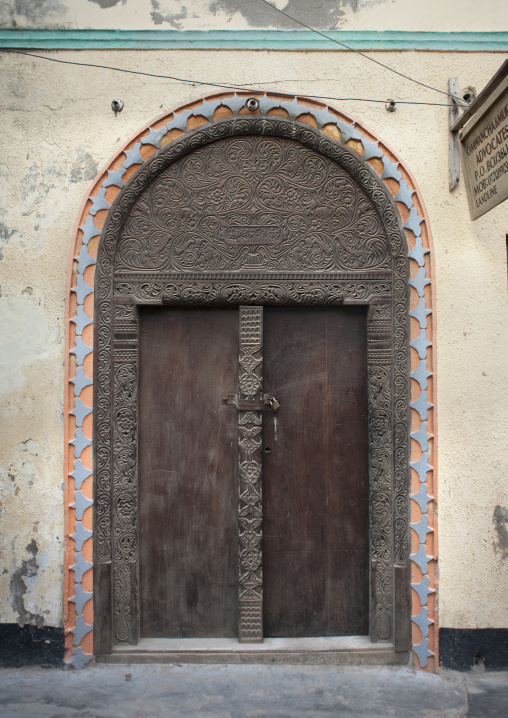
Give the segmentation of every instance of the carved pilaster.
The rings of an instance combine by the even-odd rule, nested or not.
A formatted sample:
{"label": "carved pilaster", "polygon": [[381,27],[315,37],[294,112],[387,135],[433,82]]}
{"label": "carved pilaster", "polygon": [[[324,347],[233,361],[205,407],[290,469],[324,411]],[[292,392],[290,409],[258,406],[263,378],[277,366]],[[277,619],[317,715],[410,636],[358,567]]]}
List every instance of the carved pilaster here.
{"label": "carved pilaster", "polygon": [[114,314],[114,383],[113,412],[114,420],[113,443],[113,480],[114,490],[113,513],[113,560],[115,565],[113,590],[114,634],[119,642],[137,643],[137,479],[136,475],[137,457],[137,443],[138,327],[136,306],[117,303]]}
{"label": "carved pilaster", "polygon": [[409,293],[406,279],[408,271],[407,258],[401,256],[395,264],[394,301],[395,326],[392,339],[394,350],[394,504],[394,564],[401,567],[409,565],[410,547],[409,510],[409,491],[410,479],[409,468],[410,456],[409,441],[410,411],[408,397],[410,392],[409,383],[409,330],[408,313]]}
{"label": "carved pilaster", "polygon": [[[262,494],[261,481],[262,411],[241,411],[238,416],[239,474],[239,500],[238,515],[239,537],[239,642],[262,642],[263,636],[262,549]],[[262,351],[263,307],[240,306],[239,400],[262,399]]]}
{"label": "carved pilaster", "polygon": [[369,446],[370,516],[371,574],[371,625],[371,637],[373,641],[389,640],[392,633],[393,605],[393,577],[392,572],[393,550],[392,521],[393,497],[393,441],[392,408],[393,395],[392,388],[392,327],[391,304],[371,304],[368,321],[368,381],[369,403]]}

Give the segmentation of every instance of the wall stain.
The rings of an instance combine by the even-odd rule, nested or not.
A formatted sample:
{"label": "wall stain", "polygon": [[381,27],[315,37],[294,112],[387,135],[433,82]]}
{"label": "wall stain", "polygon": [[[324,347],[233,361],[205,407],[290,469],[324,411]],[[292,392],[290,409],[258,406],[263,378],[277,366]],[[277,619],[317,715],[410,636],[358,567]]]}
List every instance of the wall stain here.
{"label": "wall stain", "polygon": [[508,508],[497,505],[494,510],[493,519],[494,527],[498,536],[497,540],[494,544],[494,550],[500,553],[503,559],[508,558]]}
{"label": "wall stain", "polygon": [[12,236],[16,230],[8,228],[3,222],[0,222],[0,240],[2,240],[2,244],[0,244],[0,262],[4,257],[3,248],[3,244],[9,241]]}
{"label": "wall stain", "polygon": [[[316,0],[312,3],[307,0],[288,0],[287,2],[272,0],[272,5],[312,28],[320,30],[333,29],[341,26],[346,14],[345,9],[350,8],[354,13],[361,12],[360,0]],[[213,14],[222,11],[233,14],[239,12],[252,27],[274,27],[281,29],[301,30],[301,26],[265,4],[248,0],[216,0],[209,5],[209,11]],[[370,5],[377,4],[387,0],[371,0]]]}
{"label": "wall stain", "polygon": [[[121,0],[89,0],[89,2],[93,2],[97,4],[103,9],[107,9],[112,7],[118,4]],[[126,0],[122,0],[122,3],[125,4]]]}
{"label": "wall stain", "polygon": [[92,181],[98,173],[98,166],[91,154],[87,152],[82,148],[78,147],[75,152],[76,157],[73,160],[70,168],[69,179],[71,183],[86,182]]}
{"label": "wall stain", "polygon": [[181,12],[177,14],[168,14],[164,15],[158,11],[160,10],[160,2],[157,0],[151,0],[151,3],[154,10],[151,13],[152,22],[156,25],[160,25],[163,23],[167,23],[176,29],[182,29],[182,25],[179,21],[187,18],[188,15],[186,7],[182,6],[180,7]]}
{"label": "wall stain", "polygon": [[24,560],[20,568],[13,573],[10,583],[13,604],[13,608],[17,613],[19,617],[18,622],[20,626],[28,625],[35,625],[42,628],[45,619],[39,614],[35,614],[26,609],[24,602],[24,597],[28,588],[25,582],[24,578],[31,578],[37,575],[39,566],[36,559],[38,548],[36,541],[34,539],[26,546],[26,550],[31,556],[28,560]]}
{"label": "wall stain", "polygon": [[41,23],[48,14],[65,14],[67,9],[64,4],[57,0],[15,0],[14,5],[14,14],[25,17],[26,19],[36,23]]}

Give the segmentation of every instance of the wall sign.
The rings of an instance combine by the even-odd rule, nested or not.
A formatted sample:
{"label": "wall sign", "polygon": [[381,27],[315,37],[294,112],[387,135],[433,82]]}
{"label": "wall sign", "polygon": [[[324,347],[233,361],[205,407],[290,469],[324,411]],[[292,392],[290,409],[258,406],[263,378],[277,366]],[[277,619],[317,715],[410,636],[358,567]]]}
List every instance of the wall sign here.
{"label": "wall sign", "polygon": [[508,198],[508,78],[504,77],[497,87],[492,88],[491,96],[484,104],[481,111],[469,122],[464,131],[460,134],[462,159],[471,218],[475,220]]}

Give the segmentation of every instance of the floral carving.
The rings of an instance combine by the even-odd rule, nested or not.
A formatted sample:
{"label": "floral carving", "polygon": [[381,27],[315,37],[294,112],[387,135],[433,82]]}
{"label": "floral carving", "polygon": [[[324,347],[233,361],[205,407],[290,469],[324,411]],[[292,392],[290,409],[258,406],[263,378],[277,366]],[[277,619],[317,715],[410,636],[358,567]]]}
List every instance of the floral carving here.
{"label": "floral carving", "polygon": [[[243,411],[239,413],[238,432],[239,462],[239,503],[238,514],[239,536],[239,612],[240,616],[239,637],[241,641],[263,641],[262,620],[262,518],[261,447],[262,413],[258,411]],[[260,398],[262,389],[263,307],[241,306],[239,320],[240,355],[239,360],[239,387],[241,399],[251,399]]]}
{"label": "floral carving", "polygon": [[232,271],[255,267],[273,271],[317,270],[386,269],[390,267],[389,245],[379,213],[366,193],[350,175],[333,161],[293,140],[251,136],[240,138],[228,138],[197,149],[160,173],[134,204],[122,229],[117,253],[117,269],[123,272],[135,270],[182,272],[197,271]]}

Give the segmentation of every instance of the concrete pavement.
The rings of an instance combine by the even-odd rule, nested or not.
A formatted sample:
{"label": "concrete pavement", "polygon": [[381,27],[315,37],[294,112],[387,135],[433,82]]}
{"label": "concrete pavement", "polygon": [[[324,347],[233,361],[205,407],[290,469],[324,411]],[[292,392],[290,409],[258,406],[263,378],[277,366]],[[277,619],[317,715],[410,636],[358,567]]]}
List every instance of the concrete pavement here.
{"label": "concrete pavement", "polygon": [[465,674],[446,672],[436,675],[413,671],[407,668],[350,668],[326,666],[310,666],[137,664],[133,665],[94,665],[79,671],[37,668],[0,669],[0,717],[6,718],[147,718],[163,716],[169,718],[329,718],[460,718],[506,718],[508,714],[508,673]]}

